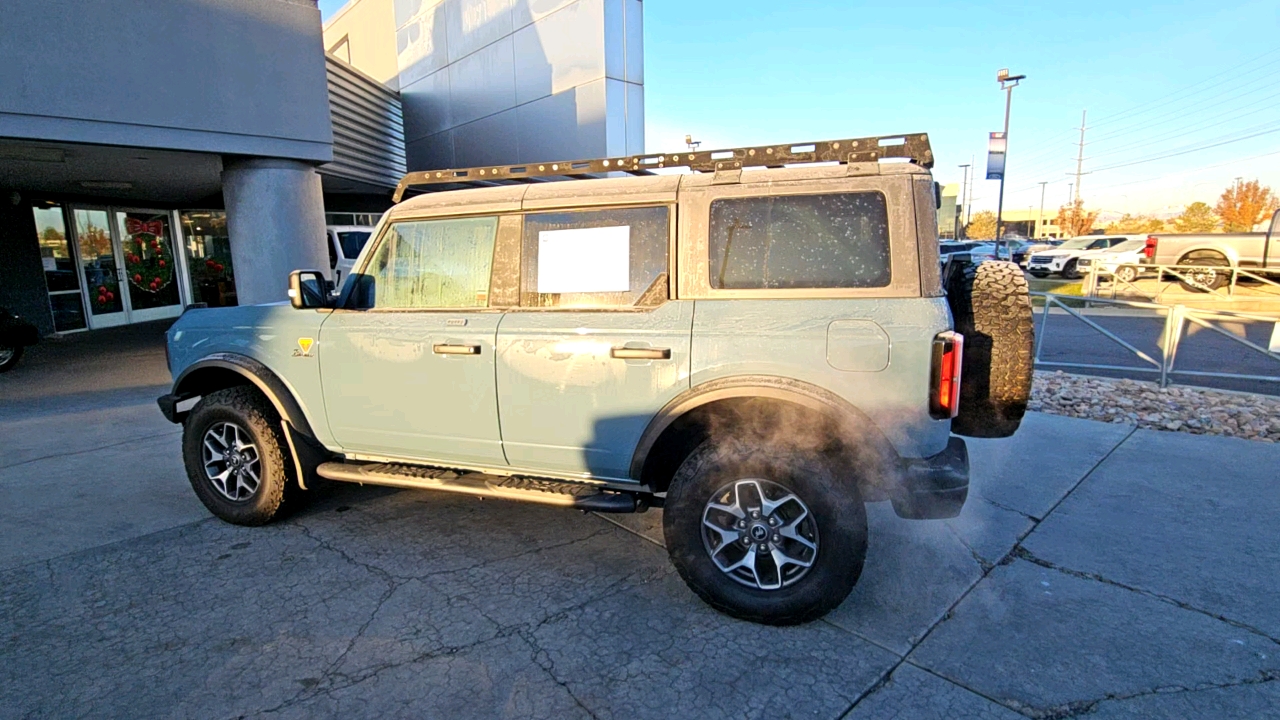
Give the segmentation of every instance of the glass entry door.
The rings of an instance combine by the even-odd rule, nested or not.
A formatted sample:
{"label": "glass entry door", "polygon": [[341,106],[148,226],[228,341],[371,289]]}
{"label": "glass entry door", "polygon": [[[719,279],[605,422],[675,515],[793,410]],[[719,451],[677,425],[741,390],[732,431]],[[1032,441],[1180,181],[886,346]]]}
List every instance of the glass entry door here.
{"label": "glass entry door", "polygon": [[117,231],[122,258],[129,306],[130,323],[179,316],[182,310],[179,269],[174,247],[170,213],[166,211],[140,210],[114,210]]}
{"label": "glass entry door", "polygon": [[171,214],[167,211],[77,207],[73,211],[76,243],[86,305],[89,309],[89,325],[93,329],[179,316],[182,310],[181,275],[174,248]]}
{"label": "glass entry door", "polygon": [[75,208],[73,212],[80,266],[90,314],[90,326],[95,329],[123,324],[129,322],[126,310],[124,290],[121,286],[119,269],[120,265],[107,210],[99,209]]}

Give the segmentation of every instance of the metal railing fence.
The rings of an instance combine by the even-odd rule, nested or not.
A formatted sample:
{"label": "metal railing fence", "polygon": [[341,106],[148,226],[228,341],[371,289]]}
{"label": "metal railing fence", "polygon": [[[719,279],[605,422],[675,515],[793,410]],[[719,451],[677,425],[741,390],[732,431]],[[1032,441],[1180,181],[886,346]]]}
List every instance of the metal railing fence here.
{"label": "metal railing fence", "polygon": [[[1260,375],[1176,369],[1177,354],[1188,324],[1194,324],[1218,333],[1253,351],[1280,362],[1280,318],[1261,314],[1191,308],[1181,305],[1164,305],[1155,303],[1087,297],[1088,304],[1146,309],[1164,313],[1165,322],[1159,345],[1159,359],[1141,350],[1064,302],[1068,300],[1078,303],[1087,299],[1074,296],[1063,296],[1034,291],[1031,296],[1043,298],[1044,304],[1040,311],[1039,326],[1035,336],[1033,357],[1036,367],[1050,367],[1109,370],[1158,374],[1160,388],[1168,387],[1174,375],[1274,382],[1280,382],[1280,375]],[[1096,330],[1105,337],[1129,351],[1147,365],[1127,366],[1041,360],[1041,353],[1048,330],[1048,319],[1054,306]],[[1274,325],[1271,347],[1265,347],[1213,324],[1214,321],[1270,323]]]}

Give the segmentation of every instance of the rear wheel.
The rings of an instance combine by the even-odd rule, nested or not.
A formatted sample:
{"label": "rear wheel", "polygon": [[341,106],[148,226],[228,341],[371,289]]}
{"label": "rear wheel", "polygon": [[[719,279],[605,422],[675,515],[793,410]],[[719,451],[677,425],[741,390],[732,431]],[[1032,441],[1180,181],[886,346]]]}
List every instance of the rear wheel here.
{"label": "rear wheel", "polygon": [[287,486],[292,483],[280,421],[271,405],[256,390],[246,387],[233,387],[208,394],[197,403],[184,423],[183,451],[188,478],[197,496],[209,511],[224,521],[241,525],[262,525],[274,519],[282,506]]}
{"label": "rear wheel", "polygon": [[860,578],[867,547],[866,511],[854,482],[838,482],[824,460],[814,454],[742,441],[708,440],[689,454],[673,476],[664,507],[664,536],[673,564],[688,586],[709,605],[733,617],[769,625],[790,625],[816,620],[840,605]]}
{"label": "rear wheel", "polygon": [[6,372],[16,366],[23,354],[24,348],[20,346],[16,346],[0,345],[0,373]]}
{"label": "rear wheel", "polygon": [[1138,276],[1138,269],[1131,265],[1124,265],[1116,269],[1114,276],[1117,281],[1128,283],[1134,282]]}
{"label": "rear wheel", "polygon": [[1217,253],[1192,253],[1179,260],[1179,265],[1190,266],[1197,266],[1196,269],[1180,271],[1179,285],[1187,292],[1211,292],[1226,286],[1230,281],[1231,272],[1229,259]]}

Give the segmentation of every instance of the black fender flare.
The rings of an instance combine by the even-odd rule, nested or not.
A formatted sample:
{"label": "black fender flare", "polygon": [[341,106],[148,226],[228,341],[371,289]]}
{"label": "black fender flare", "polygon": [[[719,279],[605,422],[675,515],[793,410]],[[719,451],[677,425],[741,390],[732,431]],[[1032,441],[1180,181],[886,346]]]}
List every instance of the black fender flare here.
{"label": "black fender flare", "polygon": [[699,408],[719,401],[741,399],[766,399],[788,402],[819,413],[833,420],[842,437],[856,438],[887,458],[898,460],[897,452],[877,425],[863,412],[847,401],[821,388],[805,382],[778,376],[744,375],[711,380],[683,392],[669,402],[651,419],[633,453],[629,475],[633,479],[641,482],[650,454],[666,430],[682,417]]}
{"label": "black fender flare", "polygon": [[214,353],[185,368],[175,380],[170,394],[159,399],[159,404],[167,419],[175,423],[181,423],[187,413],[176,411],[176,405],[185,400],[205,394],[211,389],[203,386],[199,379],[203,371],[214,369],[231,371],[246,379],[260,391],[272,404],[280,416],[298,433],[314,441],[315,435],[299,403],[283,381],[267,366],[252,358],[234,353]]}

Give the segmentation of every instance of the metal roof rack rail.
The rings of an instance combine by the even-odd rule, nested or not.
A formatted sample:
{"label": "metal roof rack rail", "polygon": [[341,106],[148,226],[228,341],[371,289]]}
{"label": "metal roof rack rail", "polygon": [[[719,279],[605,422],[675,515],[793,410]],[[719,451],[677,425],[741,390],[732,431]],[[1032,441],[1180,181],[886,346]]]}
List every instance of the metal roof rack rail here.
{"label": "metal roof rack rail", "polygon": [[875,162],[886,159],[904,159],[926,168],[933,167],[933,153],[926,133],[727,149],[640,155],[590,160],[564,161],[413,172],[404,176],[397,187],[392,200],[399,202],[408,188],[429,185],[454,185],[478,187],[540,181],[550,178],[585,179],[611,172],[622,172],[634,175],[650,175],[653,170],[665,168],[686,168],[695,172],[711,172],[755,166],[776,167],[797,164],[834,162],[842,163]]}

